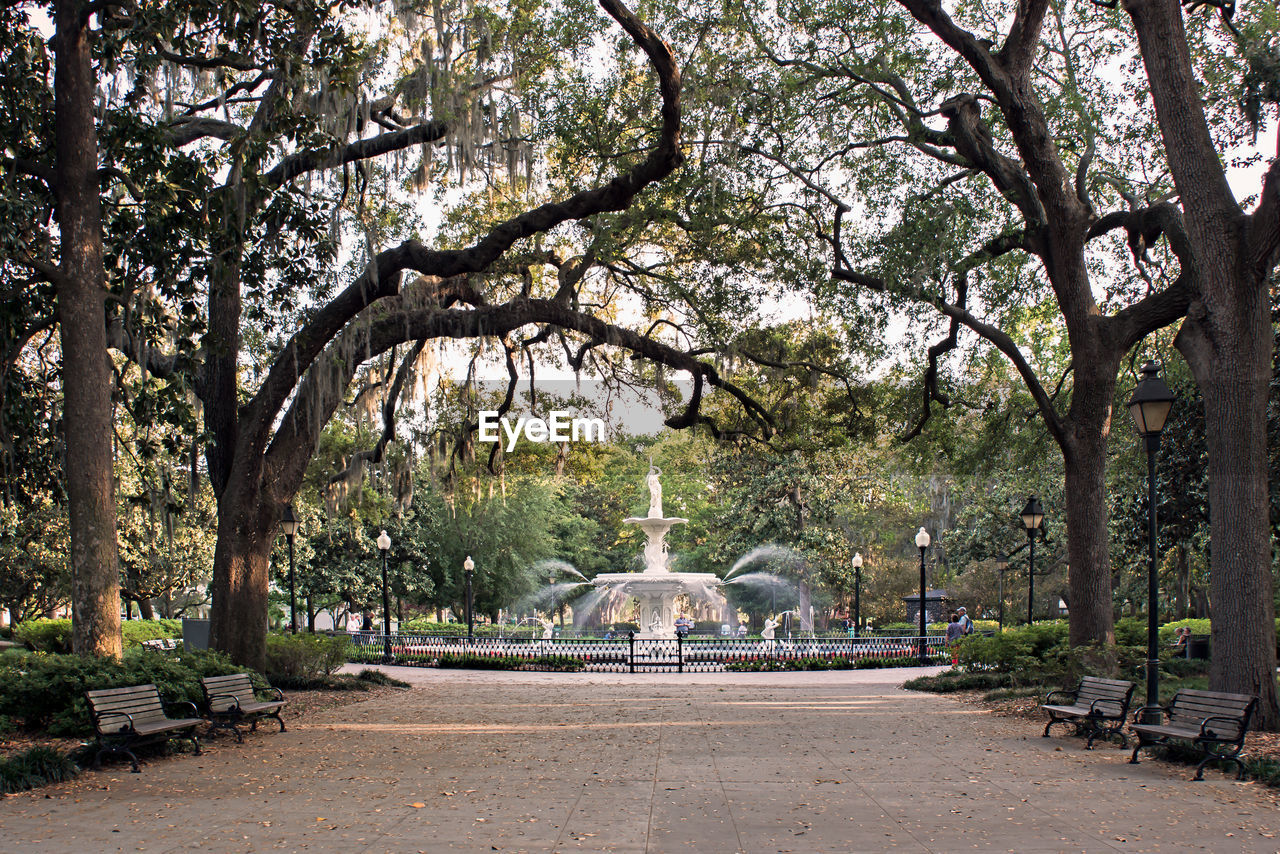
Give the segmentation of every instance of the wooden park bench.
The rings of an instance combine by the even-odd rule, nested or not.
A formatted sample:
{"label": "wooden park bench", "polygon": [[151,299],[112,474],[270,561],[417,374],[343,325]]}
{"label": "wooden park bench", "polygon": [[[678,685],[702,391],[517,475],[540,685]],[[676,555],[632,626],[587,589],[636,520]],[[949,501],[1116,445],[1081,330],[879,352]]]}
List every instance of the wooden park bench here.
{"label": "wooden park bench", "polygon": [[1177,692],[1169,706],[1163,708],[1164,723],[1133,723],[1131,727],[1139,738],[1129,762],[1136,764],[1138,752],[1142,747],[1167,745],[1177,742],[1187,742],[1205,754],[1197,768],[1194,780],[1202,780],[1204,765],[1215,759],[1223,759],[1235,763],[1238,769],[1238,779],[1244,779],[1244,765],[1240,757],[1250,720],[1258,702],[1257,698],[1249,695],[1184,689]]}
{"label": "wooden park bench", "polygon": [[[1123,730],[1135,686],[1134,682],[1085,676],[1074,690],[1061,690],[1048,693],[1041,707],[1047,712],[1050,718],[1043,732],[1044,738],[1049,736],[1050,727],[1056,723],[1069,723],[1075,726],[1077,734],[1089,733],[1085,749],[1091,749],[1095,738],[1119,735],[1123,747],[1127,747],[1127,739]],[[1064,702],[1054,703],[1055,698]]]}
{"label": "wooden park bench", "polygon": [[145,648],[166,651],[173,651],[181,648],[182,643],[181,639],[175,638],[159,638],[142,641],[140,645]]}
{"label": "wooden park bench", "polygon": [[238,742],[243,742],[243,737],[238,727],[240,723],[250,722],[252,731],[256,730],[259,719],[272,716],[279,723],[281,732],[287,731],[280,712],[286,702],[279,689],[271,688],[275,693],[274,700],[259,700],[248,673],[240,673],[222,676],[203,677],[201,681],[211,722],[210,733],[218,727],[233,730]]}
{"label": "wooden park bench", "polygon": [[[98,767],[102,756],[107,753],[123,754],[130,759],[133,773],[139,772],[138,760],[131,748],[143,743],[166,741],[173,738],[190,739],[198,756],[200,747],[196,734],[196,727],[204,722],[193,704],[186,701],[168,704],[163,702],[155,684],[148,684],[121,688],[85,691],[92,721],[98,736],[100,748],[94,758],[94,767]],[[168,716],[166,708],[184,707],[192,713],[188,717],[172,718]]]}

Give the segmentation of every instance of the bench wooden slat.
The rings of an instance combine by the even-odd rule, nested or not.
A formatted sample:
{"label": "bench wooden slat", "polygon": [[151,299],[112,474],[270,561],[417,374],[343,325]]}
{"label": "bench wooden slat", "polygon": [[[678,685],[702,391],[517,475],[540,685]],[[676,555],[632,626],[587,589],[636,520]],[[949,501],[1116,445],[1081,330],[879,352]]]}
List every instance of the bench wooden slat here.
{"label": "bench wooden slat", "polygon": [[[1091,748],[1094,740],[1099,736],[1119,735],[1123,744],[1127,744],[1127,739],[1122,730],[1135,685],[1129,681],[1087,676],[1082,678],[1076,689],[1050,693],[1041,707],[1048,713],[1050,719],[1046,725],[1043,735],[1048,738],[1050,727],[1056,723],[1072,723],[1079,733],[1089,732],[1086,748]],[[1056,693],[1070,699],[1070,703],[1052,704],[1048,702]]]}
{"label": "bench wooden slat", "polygon": [[1240,757],[1251,716],[1258,702],[1254,696],[1183,688],[1175,694],[1160,723],[1134,723],[1133,728],[1139,739],[1129,762],[1136,763],[1138,751],[1143,747],[1161,745],[1176,741],[1189,742],[1203,752],[1204,757],[1198,766],[1194,780],[1203,779],[1203,767],[1214,758],[1229,760],[1238,766],[1238,777],[1243,777],[1244,767]]}
{"label": "bench wooden slat", "polygon": [[238,727],[239,722],[249,721],[255,730],[260,717],[273,717],[279,722],[281,732],[286,731],[285,725],[280,713],[286,702],[277,690],[277,698],[273,700],[259,700],[248,673],[237,673],[220,676],[203,677],[201,681],[207,707],[214,722],[211,729],[220,727],[230,729],[235,733],[238,741],[243,741]]}
{"label": "bench wooden slat", "polygon": [[175,737],[191,739],[197,755],[201,752],[194,728],[204,721],[199,718],[170,718],[166,715],[163,702],[155,685],[148,684],[112,689],[97,689],[84,692],[92,719],[99,736],[100,748],[94,759],[95,766],[99,764],[103,753],[122,753],[130,759],[134,773],[139,770],[137,759],[131,749],[133,745],[152,740],[162,740]]}

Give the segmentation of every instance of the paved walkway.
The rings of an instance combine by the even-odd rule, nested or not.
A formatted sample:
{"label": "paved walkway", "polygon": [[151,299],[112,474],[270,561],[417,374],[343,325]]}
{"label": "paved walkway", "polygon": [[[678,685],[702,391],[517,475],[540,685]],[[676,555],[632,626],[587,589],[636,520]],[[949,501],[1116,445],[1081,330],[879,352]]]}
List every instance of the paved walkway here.
{"label": "paved walkway", "polygon": [[903,692],[894,686],[918,671],[752,674],[542,674],[387,668],[415,688],[321,713],[283,734],[253,735],[241,747],[223,737],[209,754],[149,762],[138,776],[119,766],[30,794],[0,800],[0,842],[12,852],[180,851],[501,852],[842,852],[1279,851],[1280,813],[1256,784],[1237,784],[1215,770],[1204,783],[1188,783],[1191,771],[1150,761],[1133,767],[1114,744],[1086,752],[1078,738],[1041,739],[1034,723],[996,718],[949,698]]}

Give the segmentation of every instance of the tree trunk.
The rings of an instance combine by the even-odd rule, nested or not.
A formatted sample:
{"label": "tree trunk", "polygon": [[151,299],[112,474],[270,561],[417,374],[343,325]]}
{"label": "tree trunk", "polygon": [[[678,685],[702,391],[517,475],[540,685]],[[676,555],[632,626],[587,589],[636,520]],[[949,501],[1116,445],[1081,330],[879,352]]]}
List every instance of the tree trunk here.
{"label": "tree trunk", "polygon": [[1185,545],[1178,545],[1177,550],[1177,587],[1175,607],[1176,618],[1183,621],[1189,617],[1190,565],[1188,551]]}
{"label": "tree trunk", "polygon": [[1210,689],[1258,695],[1260,702],[1258,726],[1272,731],[1280,726],[1280,708],[1277,704],[1276,663],[1267,472],[1266,410],[1271,368],[1271,331],[1264,290],[1257,289],[1255,299],[1240,299],[1232,312],[1219,310],[1198,321],[1189,320],[1177,340],[1179,348],[1187,356],[1204,400],[1209,470],[1210,528],[1211,533],[1210,588],[1214,609]]}
{"label": "tree trunk", "polygon": [[1068,587],[1070,595],[1069,639],[1072,646],[1094,643],[1114,644],[1114,613],[1106,493],[1106,459],[1119,357],[1106,358],[1095,352],[1078,350],[1073,345],[1073,360],[1077,368],[1065,444],[1062,448],[1064,463],[1068,565]]}
{"label": "tree trunk", "polygon": [[227,653],[235,663],[262,671],[265,667],[265,642],[268,626],[267,598],[272,521],[265,517],[257,492],[231,485],[219,500],[219,520],[215,550],[210,619],[210,647]]}
{"label": "tree trunk", "polygon": [[55,106],[57,214],[61,245],[61,275],[56,287],[62,352],[63,408],[72,569],[73,651],[116,658],[122,654],[111,413],[111,379],[104,319],[105,280],[94,109],[96,90],[84,2],[59,0],[55,4]]}

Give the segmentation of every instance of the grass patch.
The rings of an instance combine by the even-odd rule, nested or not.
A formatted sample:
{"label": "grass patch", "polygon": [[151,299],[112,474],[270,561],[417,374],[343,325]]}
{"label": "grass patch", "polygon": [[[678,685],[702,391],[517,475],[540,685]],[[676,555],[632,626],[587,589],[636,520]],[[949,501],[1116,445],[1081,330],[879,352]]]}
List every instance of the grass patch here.
{"label": "grass patch", "polygon": [[14,793],[70,779],[80,771],[79,766],[66,755],[55,749],[43,746],[36,746],[0,762],[0,793]]}
{"label": "grass patch", "polygon": [[376,671],[366,669],[355,675],[347,674],[276,676],[272,678],[272,685],[282,690],[303,691],[323,690],[334,691],[368,691],[378,686],[409,687],[409,683],[404,682]]}
{"label": "grass patch", "polygon": [[903,687],[909,690],[937,693],[950,693],[964,691],[985,691],[1010,685],[1012,681],[1010,674],[998,672],[975,672],[950,671],[934,676],[922,676],[907,681]]}

